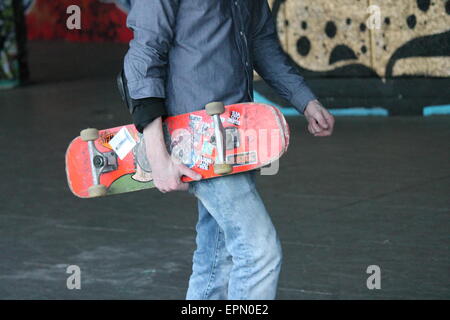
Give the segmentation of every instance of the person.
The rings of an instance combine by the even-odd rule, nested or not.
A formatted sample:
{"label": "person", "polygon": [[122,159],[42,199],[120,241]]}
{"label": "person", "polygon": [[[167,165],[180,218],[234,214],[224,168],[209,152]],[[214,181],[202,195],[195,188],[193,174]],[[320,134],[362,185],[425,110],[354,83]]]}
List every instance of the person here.
{"label": "person", "polygon": [[316,136],[330,136],[333,130],[334,118],[319,102],[280,46],[270,8],[266,0],[134,0],[127,19],[127,26],[132,29],[134,35],[124,60],[124,70],[122,74],[131,102],[132,119],[139,132],[143,132],[147,154],[155,186],[163,193],[179,190],[190,191],[198,200],[198,214],[196,246],[186,299],[275,299],[282,257],[280,242],[269,215],[256,189],[255,182],[255,171],[188,183],[184,183],[179,179],[184,175],[198,181],[202,177],[184,165],[172,160],[164,142],[162,123],[164,117],[200,110],[209,102],[220,101],[229,104],[253,101],[253,69],[283,97],[290,101],[307,118],[309,131]]}

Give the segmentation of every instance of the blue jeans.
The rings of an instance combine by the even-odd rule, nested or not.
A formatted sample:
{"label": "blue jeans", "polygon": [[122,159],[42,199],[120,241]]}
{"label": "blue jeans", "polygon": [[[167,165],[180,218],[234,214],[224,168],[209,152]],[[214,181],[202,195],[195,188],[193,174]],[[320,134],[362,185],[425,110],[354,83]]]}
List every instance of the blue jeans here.
{"label": "blue jeans", "polygon": [[276,292],[281,263],[281,246],[274,227],[255,186],[255,172],[238,174],[191,183],[189,191],[198,198],[199,219],[196,227],[197,233],[196,241],[197,247],[193,257],[193,267],[186,299],[233,299],[237,300],[256,299],[275,299]]}

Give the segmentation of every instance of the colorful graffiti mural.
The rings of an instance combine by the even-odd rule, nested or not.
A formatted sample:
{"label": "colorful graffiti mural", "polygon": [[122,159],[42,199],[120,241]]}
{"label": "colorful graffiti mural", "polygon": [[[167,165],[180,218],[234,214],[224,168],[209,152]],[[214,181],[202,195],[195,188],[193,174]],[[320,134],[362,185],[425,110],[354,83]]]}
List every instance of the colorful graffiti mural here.
{"label": "colorful graffiti mural", "polygon": [[[273,0],[273,12],[276,19],[281,42],[285,50],[304,73],[311,77],[376,77],[387,78],[407,76],[450,77],[450,0],[341,0],[337,1],[319,0]],[[379,25],[368,26],[370,17],[378,14]]]}
{"label": "colorful graffiti mural", "polygon": [[[328,105],[336,108],[367,105],[386,106],[390,114],[420,114],[424,105],[448,104],[450,100],[448,89],[450,77],[450,0],[268,0],[272,8],[282,46],[303,75],[310,80],[319,79],[320,83],[312,82],[311,86],[320,98]],[[26,19],[29,39],[63,39],[82,42],[91,41],[128,42],[132,37],[132,32],[126,26],[126,15],[133,0],[4,0],[1,4],[21,2],[26,10]],[[11,24],[3,23],[0,41],[2,62],[1,81],[11,75],[10,70],[16,70],[13,79],[18,79],[20,74],[26,74],[26,68],[18,68],[19,62],[23,62],[24,50],[23,41],[11,41],[16,35],[8,35]],[[81,30],[70,30],[66,27],[67,9],[72,4],[81,8]],[[377,8],[379,26],[372,28],[369,22],[374,12],[371,8]],[[353,84],[343,81],[331,83],[335,79],[350,79]],[[4,21],[7,11],[3,10],[0,22]],[[360,84],[360,78],[366,78],[364,85]],[[420,97],[417,90],[411,89],[421,87]],[[330,85],[325,84],[324,79],[329,79]]]}
{"label": "colorful graffiti mural", "polygon": [[[450,77],[450,0],[339,0],[335,1],[323,0],[270,0],[276,21],[281,43],[286,51],[302,71],[309,77],[376,77],[387,78],[401,76],[417,76]],[[128,42],[132,37],[131,31],[125,27],[127,13],[131,5],[131,0],[23,0],[27,11],[28,37],[32,39],[65,39],[73,41],[103,41]],[[65,9],[72,4],[81,7],[82,25],[80,30],[67,30],[66,25],[67,14]],[[371,28],[367,23],[369,16],[374,13],[368,9],[374,6],[379,9],[380,28]]]}
{"label": "colorful graffiti mural", "polygon": [[[126,13],[130,6],[130,0],[60,0],[56,1],[42,0],[26,0],[26,16],[28,28],[28,39],[44,39],[48,40],[57,39],[65,39],[71,41],[99,41],[128,42],[132,37],[132,32],[126,26]],[[81,10],[81,29],[69,30],[66,25],[66,21],[69,15],[66,11],[70,5],[77,5]]]}

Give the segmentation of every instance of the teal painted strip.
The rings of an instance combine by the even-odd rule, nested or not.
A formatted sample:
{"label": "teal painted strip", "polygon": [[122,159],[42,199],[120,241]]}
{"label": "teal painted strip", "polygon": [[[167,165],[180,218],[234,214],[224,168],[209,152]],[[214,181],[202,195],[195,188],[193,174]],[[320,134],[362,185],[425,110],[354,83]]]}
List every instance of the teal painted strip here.
{"label": "teal painted strip", "polygon": [[299,116],[300,114],[296,109],[292,108],[281,107],[281,106],[263,96],[256,91],[254,91],[254,102],[262,103],[271,105],[276,107],[281,110],[282,113],[286,116]]}
{"label": "teal painted strip", "polygon": [[20,83],[20,81],[18,80],[0,80],[0,89],[10,89],[15,87],[19,85]]}
{"label": "teal painted strip", "polygon": [[334,115],[335,116],[388,116],[389,114],[388,110],[387,110],[383,108],[375,107],[377,108],[353,108],[333,109],[329,109],[330,113]]}
{"label": "teal painted strip", "polygon": [[450,105],[442,105],[438,106],[427,106],[423,108],[423,114],[424,116],[439,115],[450,115]]}
{"label": "teal painted strip", "polygon": [[[381,108],[344,108],[342,109],[329,109],[330,113],[331,113],[335,116],[388,116],[389,114],[388,110]],[[272,105],[280,109],[285,116],[296,116],[300,115],[296,109],[292,108],[281,107],[281,106],[271,101],[257,92],[258,91],[254,91],[254,101],[257,102]]]}

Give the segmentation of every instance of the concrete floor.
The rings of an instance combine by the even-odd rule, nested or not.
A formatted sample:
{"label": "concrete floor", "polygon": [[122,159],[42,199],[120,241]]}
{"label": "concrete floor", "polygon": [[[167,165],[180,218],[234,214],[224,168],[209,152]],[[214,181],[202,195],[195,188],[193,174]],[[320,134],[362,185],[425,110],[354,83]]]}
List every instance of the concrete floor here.
{"label": "concrete floor", "polygon": [[[124,45],[106,44],[97,45],[33,42],[30,46],[30,61],[34,84],[14,90],[0,92],[1,159],[0,210],[0,299],[184,299],[194,247],[196,213],[194,199],[185,193],[162,194],[152,190],[99,199],[81,200],[72,196],[65,181],[64,154],[67,145],[80,129],[90,126],[105,128],[128,123],[129,117],[117,94],[113,77],[120,67],[120,58],[126,50]],[[449,149],[450,117],[425,118],[414,117],[376,118],[338,118],[334,137],[326,139],[313,138],[306,134],[303,117],[288,118],[292,133],[290,149],[282,160],[279,175],[259,177],[259,188],[282,240],[284,259],[278,294],[278,299],[450,299],[449,257],[450,205],[449,199],[450,183]],[[66,285],[66,268],[69,264],[81,267],[81,290],[67,290]],[[381,269],[381,290],[367,290],[366,267],[377,264]]]}

